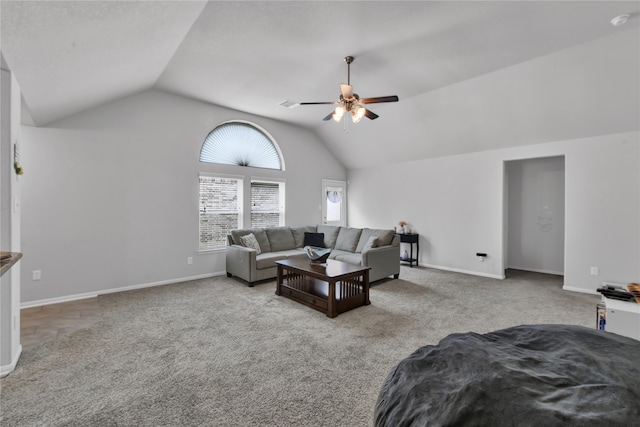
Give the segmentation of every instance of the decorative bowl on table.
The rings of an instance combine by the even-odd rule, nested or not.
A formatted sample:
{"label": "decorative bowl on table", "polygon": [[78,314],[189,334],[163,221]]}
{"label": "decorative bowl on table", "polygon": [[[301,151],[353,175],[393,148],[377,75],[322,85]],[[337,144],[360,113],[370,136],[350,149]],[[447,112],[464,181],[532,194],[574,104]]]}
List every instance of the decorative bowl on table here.
{"label": "decorative bowl on table", "polygon": [[312,246],[306,246],[303,248],[305,253],[309,259],[311,263],[325,263],[327,260],[333,248],[324,248]]}

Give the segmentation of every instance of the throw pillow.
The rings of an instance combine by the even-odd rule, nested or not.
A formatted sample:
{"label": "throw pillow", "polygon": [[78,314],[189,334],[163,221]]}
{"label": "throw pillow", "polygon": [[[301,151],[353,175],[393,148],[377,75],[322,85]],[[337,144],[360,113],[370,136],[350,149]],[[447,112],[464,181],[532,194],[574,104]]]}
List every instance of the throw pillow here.
{"label": "throw pillow", "polygon": [[324,248],[325,247],[324,242],[324,233],[305,232],[304,235],[304,246],[311,246]]}
{"label": "throw pillow", "polygon": [[254,234],[252,233],[251,233],[241,237],[240,238],[243,246],[254,249],[256,250],[257,254],[261,254],[261,249],[259,244]]}
{"label": "throw pillow", "polygon": [[376,236],[370,236],[367,242],[364,247],[362,252],[365,252],[372,248],[374,248],[378,246],[378,237]]}

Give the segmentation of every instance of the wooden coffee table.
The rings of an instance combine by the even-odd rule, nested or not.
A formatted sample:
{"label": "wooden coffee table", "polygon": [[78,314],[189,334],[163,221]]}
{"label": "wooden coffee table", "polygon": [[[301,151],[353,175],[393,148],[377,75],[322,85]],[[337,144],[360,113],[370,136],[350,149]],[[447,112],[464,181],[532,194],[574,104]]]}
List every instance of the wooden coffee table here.
{"label": "wooden coffee table", "polygon": [[369,293],[369,273],[370,267],[362,267],[334,260],[328,260],[326,264],[313,264],[306,258],[298,257],[285,260],[277,261],[277,284],[275,293],[293,300],[322,312],[331,318],[354,308],[370,304]]}

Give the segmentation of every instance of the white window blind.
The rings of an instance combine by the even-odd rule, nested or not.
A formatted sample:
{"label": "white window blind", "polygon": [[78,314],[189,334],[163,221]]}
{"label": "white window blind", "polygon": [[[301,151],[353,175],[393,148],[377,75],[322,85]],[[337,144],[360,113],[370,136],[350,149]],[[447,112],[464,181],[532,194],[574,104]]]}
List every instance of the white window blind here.
{"label": "white window blind", "polygon": [[200,241],[199,248],[203,250],[226,245],[226,236],[231,229],[242,228],[242,179],[234,178],[199,175],[199,229]]}
{"label": "white window blind", "polygon": [[201,149],[200,161],[204,162],[271,169],[284,170],[283,163],[278,149],[275,143],[266,133],[255,126],[245,122],[234,121],[221,124],[211,131],[206,138]]}
{"label": "white window blind", "polygon": [[273,182],[251,181],[251,227],[274,227],[284,225],[284,182]]}

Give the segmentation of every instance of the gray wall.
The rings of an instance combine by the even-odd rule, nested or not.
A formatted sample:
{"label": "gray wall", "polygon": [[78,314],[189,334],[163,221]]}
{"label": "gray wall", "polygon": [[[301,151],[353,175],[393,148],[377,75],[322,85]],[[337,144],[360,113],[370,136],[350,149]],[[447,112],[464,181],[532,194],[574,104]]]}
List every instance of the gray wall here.
{"label": "gray wall", "polygon": [[[23,190],[23,273],[22,294],[23,306],[40,301],[62,300],[106,291],[225,273],[225,251],[198,253],[198,172],[243,175],[247,186],[252,176],[286,179],[286,223],[291,225],[320,223],[321,182],[322,178],[346,180],[346,171],[312,133],[283,123],[217,107],[157,91],[147,91],[86,112],[45,127],[23,126],[22,156],[25,170]],[[286,172],[199,163],[199,152],[205,137],[217,124],[234,119],[248,120],[267,130],[278,143],[286,161]],[[32,281],[32,270],[42,270],[42,280]],[[193,257],[193,265],[187,265],[187,257]]]}
{"label": "gray wall", "polygon": [[[420,233],[420,265],[498,278],[504,277],[504,162],[541,157],[564,156],[566,160],[565,251],[564,289],[595,293],[602,281],[622,283],[637,281],[640,274],[640,147],[640,132],[618,134],[540,144],[408,162],[349,171],[349,224],[353,226],[393,227],[399,220],[406,220],[414,231]],[[478,262],[476,252],[487,252],[486,262]],[[590,266],[600,267],[600,276],[590,275]]]}
{"label": "gray wall", "polygon": [[507,255],[505,264],[510,268],[554,274],[564,274],[565,196],[565,169],[563,157],[553,157],[506,162],[507,204]]}

